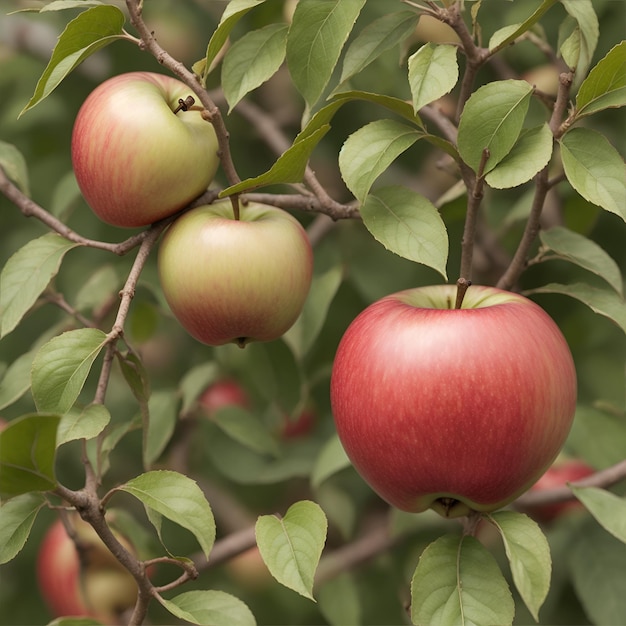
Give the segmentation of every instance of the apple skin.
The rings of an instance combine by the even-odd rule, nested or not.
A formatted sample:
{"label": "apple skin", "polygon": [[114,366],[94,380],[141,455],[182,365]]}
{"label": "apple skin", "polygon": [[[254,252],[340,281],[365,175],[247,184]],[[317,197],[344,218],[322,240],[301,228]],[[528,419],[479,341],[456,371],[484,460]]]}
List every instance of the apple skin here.
{"label": "apple skin", "polygon": [[[135,605],[137,595],[137,585],[130,573],[120,564],[104,545],[90,525],[73,515],[71,521],[81,542],[85,547],[85,559],[82,569],[78,553],[73,542],[68,536],[64,526],[60,519],[54,522],[44,536],[37,558],[37,578],[40,592],[51,612],[55,617],[68,616],[89,616],[108,624],[118,623],[120,614]],[[128,549],[133,550],[125,539],[117,537]]]}
{"label": "apple skin", "polygon": [[252,202],[241,208],[239,220],[234,219],[231,202],[227,200],[192,209],[177,219],[167,230],[160,245],[158,259],[159,277],[164,295],[174,315],[185,329],[200,342],[214,346],[235,342],[242,348],[250,341],[269,341],[279,338],[292,326],[300,314],[310,287],[313,267],[313,253],[306,232],[295,218],[283,210]]}
{"label": "apple skin", "polygon": [[382,498],[402,511],[419,512],[431,508],[445,517],[462,517],[473,511],[490,512],[505,506],[531,487],[556,458],[570,430],[576,403],[576,373],[569,347],[554,321],[536,304],[520,295],[490,287],[470,286],[460,309],[455,311],[456,285],[439,285],[403,291],[380,299],[359,314],[345,332],[337,350],[331,378],[331,405],[340,439],[356,470]]}
{"label": "apple skin", "polygon": [[[582,460],[569,458],[561,460],[557,460],[539,479],[530,489],[529,492],[540,492],[564,486],[568,483],[583,479],[595,473],[594,469]],[[530,517],[541,523],[546,524],[553,522],[558,518],[577,510],[584,510],[582,503],[575,499],[567,501],[533,506],[526,511]]]}
{"label": "apple skin", "polygon": [[129,72],[109,79],[98,86],[87,98],[78,112],[73,129],[71,147],[72,162],[79,187],[88,204],[98,217],[110,224],[123,227],[145,226],[175,213],[204,192],[213,179],[219,163],[217,139],[212,125],[201,117],[201,106],[173,114],[180,101],[193,94],[187,86],[173,77],[149,72]]}

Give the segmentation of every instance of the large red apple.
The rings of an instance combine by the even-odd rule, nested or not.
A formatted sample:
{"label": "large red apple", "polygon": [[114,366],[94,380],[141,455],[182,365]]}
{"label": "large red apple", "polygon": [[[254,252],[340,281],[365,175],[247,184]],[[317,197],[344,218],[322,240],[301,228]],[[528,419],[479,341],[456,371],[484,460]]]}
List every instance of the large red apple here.
{"label": "large red apple", "polygon": [[[103,544],[91,526],[76,516],[71,516],[71,522],[76,531],[82,552],[82,560],[73,541],[69,538],[61,521],[57,520],[47,531],[40,547],[37,563],[37,578],[41,594],[52,613],[57,617],[82,615],[93,617],[107,624],[118,623],[120,615],[135,604],[137,596],[137,585],[130,573],[119,563]],[[126,548],[133,550],[124,538],[118,537]]]}
{"label": "large red apple", "polygon": [[104,221],[117,226],[130,227],[144,226],[173,214],[205,191],[215,175],[219,163],[217,139],[212,125],[201,117],[202,108],[196,105],[175,111],[192,93],[184,83],[170,76],[146,72],[131,72],[116,76],[99,85],[87,98],[79,110],[73,129],[71,151],[74,170],[79,187],[90,207]]}
{"label": "large red apple", "polygon": [[[529,492],[540,492],[564,486],[568,483],[583,479],[593,474],[595,470],[585,462],[579,459],[565,458],[555,462],[539,479],[530,489]],[[538,522],[549,523],[564,515],[577,510],[584,510],[582,503],[573,497],[572,499],[567,501],[541,504],[528,507],[527,513]]]}
{"label": "large red apple", "polygon": [[530,487],[556,458],[571,427],[576,401],[576,376],[573,361],[565,339],[552,319],[536,304],[520,295],[488,287],[470,286],[461,309],[454,309],[456,286],[442,285],[404,291],[385,297],[365,309],[348,328],[338,347],[331,377],[331,401],[338,434],[355,468],[380,496],[399,509],[416,513],[431,508],[446,517],[460,517],[474,511],[488,512],[501,508]]}
{"label": "large red apple", "polygon": [[286,332],[298,318],[310,287],[313,263],[312,249],[305,230],[295,218],[283,210],[256,203],[250,203],[241,208],[240,219],[234,219],[232,203],[228,200],[192,209],[180,217],[168,228],[161,243],[158,256],[159,276],[164,295],[174,315],[191,335],[203,343],[214,346],[235,342],[242,347],[251,341],[268,341],[276,339]]}

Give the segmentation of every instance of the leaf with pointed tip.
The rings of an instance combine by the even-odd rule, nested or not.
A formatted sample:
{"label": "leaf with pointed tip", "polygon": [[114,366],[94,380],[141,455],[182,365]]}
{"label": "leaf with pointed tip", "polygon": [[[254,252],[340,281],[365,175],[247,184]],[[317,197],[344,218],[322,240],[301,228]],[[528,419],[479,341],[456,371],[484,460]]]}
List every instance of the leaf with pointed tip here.
{"label": "leaf with pointed tip", "polygon": [[626,305],[624,301],[614,290],[602,289],[581,283],[574,283],[566,285],[553,283],[524,292],[527,294],[544,293],[556,293],[570,296],[584,303],[596,313],[607,318],[616,324],[626,333]]}
{"label": "leaf with pointed tip", "polygon": [[263,559],[274,578],[283,585],[312,600],[314,576],[326,539],[327,525],[326,517],[320,506],[311,501],[301,501],[292,505],[282,519],[272,515],[259,516],[256,525],[256,535],[258,547]]}
{"label": "leaf with pointed tip", "polygon": [[0,338],[10,333],[19,323],[24,316],[30,309],[58,271],[65,254],[78,245],[69,241],[55,233],[49,233],[27,243],[10,257],[6,263],[0,275]]}
{"label": "leaf with pointed tip", "polygon": [[455,45],[426,43],[408,58],[408,73],[414,111],[417,113],[422,107],[438,99],[452,90],[458,81],[459,69],[456,55],[458,50]]}
{"label": "leaf with pointed tip", "polygon": [[313,150],[328,131],[331,126],[325,125],[300,140],[297,136],[292,146],[282,155],[278,159],[268,171],[254,178],[250,178],[231,186],[220,192],[219,198],[269,185],[283,183],[296,183],[301,182],[311,154]]}
{"label": "leaf with pointed tip", "polygon": [[157,600],[173,615],[192,624],[218,626],[256,626],[256,619],[246,604],[234,596],[223,591],[217,590],[193,590],[181,594],[167,601],[158,593]]}
{"label": "leaf with pointed tip", "polygon": [[284,24],[271,24],[258,30],[249,32],[236,41],[225,54],[221,73],[224,95],[229,105],[229,113],[244,96],[268,80],[280,67],[285,57],[286,40],[288,27]]}
{"label": "leaf with pointed tip", "polygon": [[170,440],[175,430],[178,418],[180,399],[175,390],[159,390],[151,395],[147,404],[147,410],[148,420],[144,427],[143,457],[144,468],[148,469],[162,454]]}
{"label": "leaf with pointed tip", "polygon": [[574,189],[586,200],[616,214],[626,221],[626,167],[623,159],[617,151],[602,134],[587,128],[577,127],[564,134],[560,141],[562,162],[566,177]]}
{"label": "leaf with pointed tip", "polygon": [[327,85],[336,66],[342,49],[366,0],[300,0],[296,6],[289,31],[286,50],[287,63],[294,85],[303,96],[309,109],[318,101]]}
{"label": "leaf with pointed tip", "polygon": [[210,506],[197,483],[186,476],[173,471],[161,470],[155,470],[140,475],[122,485],[116,489],[129,493],[141,501],[148,512],[156,512],[158,516],[162,516],[190,531],[196,538],[207,559],[215,541],[216,531],[214,517]]}
{"label": "leaf with pointed tip", "polygon": [[573,47],[576,51],[566,61],[570,67],[575,67],[574,87],[578,86],[585,76],[590,65],[599,39],[599,21],[591,0],[560,0],[567,12],[576,22],[578,26],[574,35],[575,43]]}
{"label": "leaf with pointed tip", "polygon": [[419,15],[413,11],[393,11],[375,20],[367,26],[356,36],[347,49],[343,63],[341,76],[339,80],[340,85],[353,76],[357,74],[388,50],[412,33],[419,19]]}
{"label": "leaf with pointed tip", "polygon": [[553,148],[553,137],[547,123],[541,126],[522,131],[517,141],[509,153],[484,178],[490,187],[500,189],[516,187],[528,181],[547,165],[551,157]]}
{"label": "leaf with pointed tip", "polygon": [[18,357],[8,368],[0,380],[0,410],[12,404],[20,398],[30,387],[30,376],[33,360],[37,351],[33,350]]}
{"label": "leaf with pointed tip", "polygon": [[560,257],[578,265],[583,268],[601,277],[614,288],[617,293],[623,297],[623,281],[620,269],[616,262],[600,246],[590,239],[564,227],[556,226],[546,230],[541,230],[539,234],[542,244]]}
{"label": "leaf with pointed tip", "polygon": [[626,500],[623,498],[604,489],[593,487],[577,487],[571,486],[573,493],[583,504],[604,529],[622,542],[626,544]]}
{"label": "leaf with pointed tip", "polygon": [[57,447],[70,441],[81,439],[87,440],[98,436],[110,422],[111,416],[107,408],[101,404],[91,404],[82,410],[70,411],[64,415],[59,425],[57,436]]}
{"label": "leaf with pointed tip", "polygon": [[576,97],[576,117],[580,118],[608,108],[622,107],[626,105],[626,41],[623,41],[611,49],[597,64],[590,72],[581,85]]}
{"label": "leaf with pointed tip", "polygon": [[359,201],[363,203],[374,182],[391,164],[395,159],[424,135],[421,131],[391,119],[382,119],[370,123],[362,127],[347,138],[339,154],[339,166],[342,177],[346,185]]}
{"label": "leaf with pointed tip", "polygon": [[368,195],[360,210],[364,224],[373,236],[389,250],[400,256],[435,269],[445,278],[448,253],[448,237],[446,228],[438,211],[430,201],[423,196],[404,187],[392,186],[378,189]]}
{"label": "leaf with pointed tip", "polygon": [[411,619],[416,626],[428,626],[434,624],[441,626],[455,626],[459,624],[496,624],[503,626],[512,624],[515,606],[511,593],[494,557],[472,536],[444,535],[429,545],[422,554],[411,583]]}
{"label": "leaf with pointed tip", "polygon": [[127,38],[123,29],[125,18],[121,10],[117,6],[103,5],[89,8],[69,23],[59,38],[53,52],[49,62],[37,84],[34,94],[21,112],[20,116],[47,97],[62,81],[76,67],[89,56],[114,41]]}
{"label": "leaf with pointed tip", "polygon": [[264,0],[231,0],[226,6],[223,13],[217,28],[213,33],[208,43],[205,57],[193,65],[193,70],[202,80],[205,84],[208,75],[213,68],[213,63],[222,49],[233,29],[242,17],[252,9],[266,1]]}
{"label": "leaf with pointed tip", "polygon": [[533,89],[528,82],[521,80],[503,80],[489,83],[477,89],[467,101],[460,119],[458,135],[458,147],[461,158],[477,173],[483,158],[483,150],[490,150],[484,169],[485,174],[494,169],[509,153],[517,141],[523,126]]}
{"label": "leaf with pointed tip", "polygon": [[27,163],[21,152],[13,145],[0,140],[0,166],[4,171],[8,178],[14,182],[17,186],[25,195],[29,196],[30,194]]}
{"label": "leaf with pointed tip", "polygon": [[0,498],[9,498],[31,492],[53,490],[57,483],[54,468],[56,453],[56,434],[60,419],[60,415],[42,414],[29,414],[13,420],[0,433]]}
{"label": "leaf with pointed tip", "polygon": [[31,377],[31,387],[34,400],[39,411],[65,413],[72,407],[82,389],[93,363],[106,343],[107,337],[103,331],[93,328],[84,328],[65,332],[49,341],[41,347],[34,358]]}
{"label": "leaf with pointed tip", "polygon": [[526,605],[536,621],[539,621],[538,613],[549,591],[551,574],[551,564],[550,549],[546,538],[536,522],[525,515],[514,511],[498,511],[486,517],[498,528],[502,537],[515,585]]}
{"label": "leaf with pointed tip", "polygon": [[2,504],[0,508],[0,516],[2,520],[0,527],[0,565],[9,562],[23,549],[38,513],[45,505],[45,499],[40,494],[26,493],[15,497]]}

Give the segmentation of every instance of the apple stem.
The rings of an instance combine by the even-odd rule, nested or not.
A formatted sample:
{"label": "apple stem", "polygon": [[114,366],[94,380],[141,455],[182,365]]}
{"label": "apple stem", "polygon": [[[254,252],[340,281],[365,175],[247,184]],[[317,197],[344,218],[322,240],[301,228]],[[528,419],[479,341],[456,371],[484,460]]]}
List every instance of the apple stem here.
{"label": "apple stem", "polygon": [[182,98],[178,100],[178,107],[172,113],[176,114],[180,111],[186,111],[194,105],[195,99],[191,95],[183,100]]}
{"label": "apple stem", "polygon": [[230,198],[233,210],[235,220],[240,220],[240,211],[239,198],[238,194],[234,194],[236,195],[230,196]]}
{"label": "apple stem", "polygon": [[461,309],[464,298],[466,293],[472,282],[462,277],[457,280],[457,292],[455,305],[455,309]]}
{"label": "apple stem", "polygon": [[462,517],[463,531],[464,536],[475,536],[478,527],[480,523],[483,518],[482,514],[476,511],[473,511],[463,518]]}

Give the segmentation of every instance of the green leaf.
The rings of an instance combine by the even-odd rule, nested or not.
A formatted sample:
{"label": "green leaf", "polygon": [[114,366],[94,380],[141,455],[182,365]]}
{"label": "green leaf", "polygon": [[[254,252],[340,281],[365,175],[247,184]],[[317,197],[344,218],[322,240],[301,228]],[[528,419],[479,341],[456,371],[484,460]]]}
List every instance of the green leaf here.
{"label": "green leaf", "polygon": [[575,67],[575,73],[574,86],[578,86],[586,74],[592,60],[599,38],[599,22],[591,0],[560,0],[569,15],[577,22],[578,26],[575,32],[574,37],[576,41],[575,46],[576,51],[574,57],[570,56],[566,61],[570,67]]}
{"label": "green leaf", "polygon": [[8,368],[0,381],[0,410],[1,410],[17,401],[30,387],[30,376],[32,364],[35,354],[34,350],[22,355],[15,360]]}
{"label": "green leaf", "polygon": [[626,308],[624,300],[613,290],[607,290],[594,287],[581,283],[575,283],[566,285],[553,283],[527,291],[526,294],[545,293],[556,293],[566,295],[575,298],[591,308],[594,312],[607,318],[616,324],[626,333]]}
{"label": "green leaf", "polygon": [[551,575],[551,565],[550,548],[546,538],[536,522],[523,514],[512,511],[499,511],[487,516],[490,521],[496,525],[502,537],[515,585],[525,603],[535,620],[539,621],[538,613],[549,591]]}
{"label": "green leaf", "polygon": [[511,150],[496,167],[489,172],[485,178],[486,182],[490,187],[499,189],[516,187],[528,181],[547,165],[551,158],[553,147],[553,137],[547,123],[532,129],[522,131],[517,141]]}
{"label": "green leaf", "polygon": [[116,40],[128,38],[123,29],[125,18],[121,10],[117,6],[103,5],[89,8],[69,23],[59,38],[48,64],[38,82],[33,95],[28,103],[21,112],[20,116],[47,97],[62,81],[69,73],[90,55]]}
{"label": "green leaf", "polygon": [[31,387],[34,400],[39,411],[65,413],[72,407],[82,389],[93,363],[106,343],[107,337],[105,333],[95,328],[84,328],[66,332],[53,338],[41,347],[34,358],[31,379]]}
{"label": "green leaf", "polygon": [[604,625],[615,624],[623,624],[626,613],[626,569],[623,565],[626,561],[626,546],[604,530],[593,519],[589,519],[588,523],[581,525],[578,533],[571,538],[568,547],[568,568],[577,598],[581,603],[585,614],[592,624]]}
{"label": "green leaf", "polygon": [[143,406],[147,403],[151,393],[149,376],[141,360],[137,354],[128,351],[125,353],[117,352],[116,354],[122,374],[134,396],[139,402]]}
{"label": "green leaf", "polygon": [[542,244],[553,252],[559,257],[576,264],[585,269],[601,277],[612,286],[619,295],[623,297],[623,280],[619,266],[598,244],[584,236],[560,226],[556,226],[546,230],[542,230],[539,234]]}
{"label": "green leaf", "polygon": [[366,0],[302,0],[296,5],[288,35],[286,53],[287,63],[294,85],[303,96],[309,109],[319,100],[336,66],[342,49]]}
{"label": "green leaf", "polygon": [[343,268],[338,261],[322,268],[318,267],[320,255],[316,255],[314,273],[310,289],[301,314],[296,322],[282,338],[290,347],[298,359],[303,358],[314,345],[327,317],[328,310],[341,283],[343,275]]}
{"label": "green leaf", "polygon": [[40,12],[59,11],[68,9],[83,8],[93,6],[98,6],[103,4],[103,2],[96,0],[55,0],[37,10]]}
{"label": "green leaf", "polygon": [[574,456],[584,459],[593,467],[599,469],[604,469],[616,464],[626,458],[626,421],[621,417],[583,405],[578,405],[575,417],[567,442],[567,450]]}
{"label": "green leaf", "polygon": [[488,83],[476,90],[466,103],[460,120],[458,135],[458,147],[461,158],[477,173],[483,157],[483,150],[488,149],[490,154],[483,173],[488,173],[507,156],[517,141],[522,128],[533,90],[532,86],[524,80],[505,80]]}
{"label": "green leaf", "polygon": [[270,170],[256,177],[247,179],[237,184],[231,186],[219,193],[220,198],[269,185],[283,183],[296,183],[301,182],[312,151],[328,131],[331,126],[325,125],[301,140],[297,137],[292,146],[278,158]]}
{"label": "green leaf", "polygon": [[342,68],[339,84],[341,84],[364,69],[382,54],[403,40],[412,33],[419,19],[419,15],[412,11],[394,11],[374,20],[359,33],[347,48]]}
{"label": "green leaf", "polygon": [[560,139],[562,162],[567,179],[577,192],[588,201],[616,214],[626,221],[626,169],[623,158],[602,134],[586,128],[573,128]]}
{"label": "green leaf", "polygon": [[337,435],[333,434],[323,446],[316,461],[310,477],[312,487],[316,489],[326,480],[331,476],[338,472],[351,466],[351,463]]}
{"label": "green leaf", "polygon": [[292,505],[282,519],[272,515],[259,516],[256,525],[256,535],[258,547],[263,559],[274,578],[283,585],[314,601],[313,592],[314,575],[326,540],[327,520],[320,506],[311,501],[301,501]]}
{"label": "green leaf", "polygon": [[55,233],[49,233],[30,241],[11,256],[6,263],[0,275],[0,339],[12,331],[30,309],[58,271],[65,254],[77,245]]}
{"label": "green leaf", "polygon": [[179,388],[179,392],[182,398],[182,406],[180,410],[182,415],[186,415],[198,399],[201,394],[207,387],[218,379],[219,375],[219,370],[217,365],[213,360],[196,366],[187,371],[180,381]]}
{"label": "green leaf", "polygon": [[180,399],[176,391],[166,390],[159,390],[152,394],[148,402],[148,413],[149,417],[147,425],[144,429],[144,446],[143,453],[144,467],[149,468],[162,454],[174,433],[178,418]]}
{"label": "green leaf", "polygon": [[7,177],[14,182],[17,186],[26,196],[30,196],[30,192],[28,174],[28,170],[25,158],[19,150],[13,145],[0,140],[0,166],[4,171]]}
{"label": "green leaf", "polygon": [[102,622],[98,620],[88,617],[83,616],[75,617],[68,616],[66,617],[61,617],[53,620],[46,625],[49,626],[103,626]]}
{"label": "green leaf", "polygon": [[271,24],[258,30],[249,32],[232,45],[225,55],[222,67],[222,86],[225,97],[229,105],[229,113],[245,95],[267,81],[280,67],[285,57],[286,49],[286,42],[288,27],[284,24]]}
{"label": "green leaf", "polygon": [[177,617],[193,624],[217,626],[256,626],[255,617],[245,603],[228,593],[217,590],[195,590],[182,593],[168,601],[159,594],[157,599],[170,613]]}
{"label": "green leaf", "polygon": [[146,472],[118,487],[119,490],[127,492],[137,498],[146,508],[147,512],[156,512],[189,531],[195,536],[206,558],[208,558],[214,543],[216,531],[212,510],[203,493],[195,481],[177,472],[163,470]]}
{"label": "green leaf", "polygon": [[109,301],[112,296],[117,296],[120,288],[120,280],[113,266],[108,264],[100,267],[92,274],[82,286],[76,295],[75,302],[76,309],[80,311],[92,311],[97,309]]}
{"label": "green leaf", "polygon": [[45,504],[44,498],[40,495],[25,493],[3,503],[0,509],[0,517],[3,521],[0,525],[0,565],[9,562],[23,549],[38,513]]}
{"label": "green leaf", "polygon": [[457,83],[459,72],[456,55],[457,51],[456,45],[427,43],[410,56],[408,62],[408,73],[414,111],[417,113],[422,107],[438,99],[452,90]]}
{"label": "green leaf", "polygon": [[342,177],[346,185],[362,204],[374,182],[391,164],[396,158],[423,136],[421,131],[394,120],[382,119],[370,123],[362,127],[347,138],[339,154],[339,165]]}
{"label": "green leaf", "polygon": [[241,18],[252,9],[266,1],[264,0],[231,0],[226,6],[223,13],[217,28],[213,33],[209,41],[205,58],[194,64],[193,71],[202,78],[203,83],[206,83],[206,79],[208,75],[213,68],[212,65],[214,61],[226,42],[231,32]]}
{"label": "green leaf", "polygon": [[226,406],[219,409],[212,418],[222,431],[230,437],[244,446],[260,454],[268,454],[275,457],[279,456],[278,442],[268,431],[257,415],[253,414],[242,407],[234,406]]}
{"label": "green leaf", "polygon": [[416,192],[403,187],[394,186],[381,188],[368,195],[360,211],[364,224],[374,237],[389,250],[402,257],[435,269],[445,278],[448,252],[448,238],[445,226],[438,211],[430,201]]}
{"label": "green leaf", "polygon": [[91,439],[98,436],[110,422],[111,416],[107,408],[101,404],[91,404],[82,410],[70,411],[64,415],[60,422],[57,434],[57,447],[70,441],[81,439]]}
{"label": "green leaf", "polygon": [[626,105],[626,40],[611,49],[604,58],[599,61],[582,83],[576,97],[576,117],[580,118],[608,108],[614,108]]}
{"label": "green leaf", "polygon": [[626,544],[626,500],[606,490],[595,487],[577,487],[571,486],[571,489],[576,496],[584,505],[603,528],[617,539]]}
{"label": "green leaf", "polygon": [[523,23],[507,26],[495,32],[489,42],[489,50],[494,53],[506,47],[521,35],[530,30],[540,19],[558,0],[544,0],[540,5]]}
{"label": "green leaf", "polygon": [[318,594],[318,599],[320,610],[329,623],[334,626],[356,625],[362,623],[361,601],[358,588],[353,576],[349,573],[344,573],[337,576],[320,587]]}
{"label": "green leaf", "polygon": [[514,602],[507,584],[493,556],[472,536],[444,535],[429,545],[422,554],[411,583],[411,616],[413,624],[417,626],[437,624],[438,626],[497,624],[501,626],[512,624],[514,616]]}
{"label": "green leaf", "polygon": [[56,434],[61,416],[49,414],[29,414],[13,420],[9,424],[0,434],[0,498],[8,498],[35,491],[46,491],[54,489],[57,483],[55,478],[54,465],[56,453]]}

